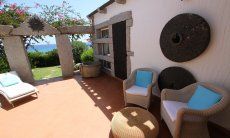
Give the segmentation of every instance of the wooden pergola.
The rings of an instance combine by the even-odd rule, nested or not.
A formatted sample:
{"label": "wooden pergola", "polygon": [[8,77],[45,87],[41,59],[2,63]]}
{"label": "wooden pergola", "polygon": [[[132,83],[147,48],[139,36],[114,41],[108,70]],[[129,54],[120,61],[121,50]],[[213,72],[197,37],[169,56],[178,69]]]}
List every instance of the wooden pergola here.
{"label": "wooden pergola", "polygon": [[28,57],[24,42],[22,41],[23,36],[32,36],[30,35],[36,36],[55,35],[57,48],[63,76],[64,77],[72,76],[74,71],[74,64],[73,59],[72,48],[68,35],[75,34],[93,34],[93,27],[91,26],[77,26],[65,27],[55,28],[45,22],[41,20],[39,21],[41,21],[43,25],[43,29],[41,30],[36,30],[32,29],[29,23],[29,20],[34,17],[32,17],[23,22],[19,27],[15,28],[13,26],[7,25],[0,25],[0,38],[1,38],[3,42],[4,48],[10,68],[18,73],[22,79],[26,82],[33,83],[34,81],[30,63]]}

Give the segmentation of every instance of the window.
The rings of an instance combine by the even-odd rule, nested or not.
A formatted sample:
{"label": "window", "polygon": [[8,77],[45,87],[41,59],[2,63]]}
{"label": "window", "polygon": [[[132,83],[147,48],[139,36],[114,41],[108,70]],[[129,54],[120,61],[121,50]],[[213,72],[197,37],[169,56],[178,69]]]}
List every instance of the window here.
{"label": "window", "polygon": [[110,56],[110,53],[109,44],[103,43],[99,44],[98,45],[98,53],[99,55],[103,55]]}
{"label": "window", "polygon": [[103,55],[111,56],[110,55],[109,44],[103,44]]}
{"label": "window", "polygon": [[101,38],[108,38],[109,36],[109,29],[107,28],[103,28],[105,29],[101,29]]}
{"label": "window", "polygon": [[101,55],[103,54],[103,44],[98,44],[98,54]]}

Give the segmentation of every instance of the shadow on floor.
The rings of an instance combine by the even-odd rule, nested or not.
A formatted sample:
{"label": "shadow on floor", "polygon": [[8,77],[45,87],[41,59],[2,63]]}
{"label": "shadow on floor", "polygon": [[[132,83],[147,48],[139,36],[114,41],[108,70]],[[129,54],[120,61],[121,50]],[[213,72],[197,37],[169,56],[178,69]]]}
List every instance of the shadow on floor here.
{"label": "shadow on floor", "polygon": [[122,87],[122,83],[111,77],[107,75],[103,74],[99,77],[95,78],[83,78],[76,76],[75,78],[82,88],[95,103],[95,107],[96,105],[106,116],[109,120],[111,120],[115,112],[120,110],[120,109],[124,108],[124,102],[122,96],[123,98]]}
{"label": "shadow on floor", "polygon": [[65,80],[72,79],[72,77],[65,77],[67,78],[60,77],[57,77],[53,78],[41,80],[36,81],[33,85],[35,86],[44,85],[49,85],[49,83],[52,83]]}
{"label": "shadow on floor", "polygon": [[[106,116],[110,121],[112,118],[114,113],[120,110],[125,107],[124,104],[123,92],[122,87],[122,81],[120,81],[112,77],[105,74],[102,74],[100,77],[96,78],[81,78],[80,76],[76,76],[75,78],[76,80],[84,90],[95,103],[95,107],[96,105]],[[153,97],[153,100],[150,107],[149,111],[154,114],[158,121],[159,122],[160,128],[159,136],[163,138],[170,138],[171,136],[169,131],[167,127],[164,122],[160,120],[160,99],[156,97]],[[128,106],[134,107],[138,106],[133,104],[128,104]],[[111,132],[109,137],[113,137],[112,136]]]}
{"label": "shadow on floor", "polygon": [[31,95],[23,98],[23,99],[15,101],[16,102],[12,102],[14,103],[14,108],[1,94],[0,97],[1,108],[8,111],[12,109],[18,107],[16,106],[20,106],[27,103],[37,99],[38,97],[34,95]]}

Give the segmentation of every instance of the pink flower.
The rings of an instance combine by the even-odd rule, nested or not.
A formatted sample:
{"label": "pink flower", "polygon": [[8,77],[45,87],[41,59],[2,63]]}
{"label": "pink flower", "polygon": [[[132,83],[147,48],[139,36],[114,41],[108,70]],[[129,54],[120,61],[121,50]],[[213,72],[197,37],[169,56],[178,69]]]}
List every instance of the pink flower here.
{"label": "pink flower", "polygon": [[5,13],[4,12],[4,11],[0,10],[0,15]]}
{"label": "pink flower", "polygon": [[10,10],[15,10],[15,9],[17,5],[16,3],[10,5]]}
{"label": "pink flower", "polygon": [[16,13],[19,15],[23,15],[24,14],[24,10],[16,9]]}
{"label": "pink flower", "polygon": [[1,0],[0,2],[0,6],[4,5],[4,4]]}
{"label": "pink flower", "polygon": [[25,9],[23,10],[27,11],[31,8],[27,6],[23,8]]}
{"label": "pink flower", "polygon": [[61,14],[59,13],[58,13],[57,16],[62,19],[65,17]]}
{"label": "pink flower", "polygon": [[40,6],[40,4],[39,3],[35,3],[35,8],[41,7]]}

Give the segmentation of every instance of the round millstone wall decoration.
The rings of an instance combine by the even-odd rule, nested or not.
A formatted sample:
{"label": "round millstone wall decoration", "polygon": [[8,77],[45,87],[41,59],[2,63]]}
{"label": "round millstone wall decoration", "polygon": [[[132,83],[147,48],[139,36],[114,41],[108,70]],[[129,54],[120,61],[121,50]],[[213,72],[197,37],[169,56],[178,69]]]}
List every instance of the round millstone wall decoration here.
{"label": "round millstone wall decoration", "polygon": [[187,86],[196,82],[196,80],[194,76],[191,73],[185,69],[180,67],[171,67],[164,69],[160,74],[158,78],[158,83],[160,91],[166,88],[169,89],[173,89],[178,90],[183,88]]}
{"label": "round millstone wall decoration", "polygon": [[176,16],[169,21],[164,27],[161,33],[160,40],[160,46],[164,56],[170,60],[177,62],[185,62],[193,59],[197,57],[203,53],[208,46],[210,41],[210,28],[209,24],[205,21],[205,19],[198,15],[189,13],[185,13]]}
{"label": "round millstone wall decoration", "polygon": [[39,31],[37,32],[42,31],[44,30],[44,25],[43,21],[41,21],[39,17],[35,16],[33,17],[31,17],[28,22],[30,28],[34,31]]}

